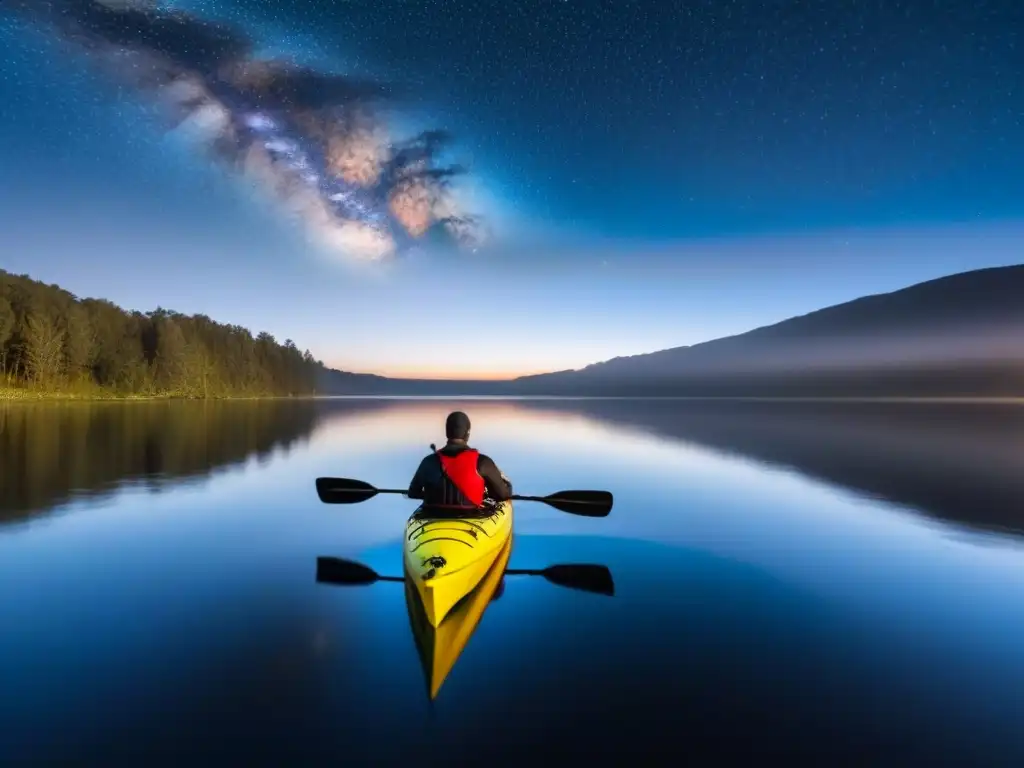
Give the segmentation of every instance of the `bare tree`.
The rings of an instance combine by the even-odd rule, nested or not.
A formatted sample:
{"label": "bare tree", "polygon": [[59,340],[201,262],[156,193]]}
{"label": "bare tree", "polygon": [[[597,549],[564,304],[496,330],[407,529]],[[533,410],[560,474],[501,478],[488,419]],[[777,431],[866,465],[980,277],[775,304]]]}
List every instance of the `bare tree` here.
{"label": "bare tree", "polygon": [[7,342],[14,333],[16,325],[16,316],[12,306],[7,298],[0,294],[0,375],[4,375],[5,381],[9,382],[9,378],[7,368]]}
{"label": "bare tree", "polygon": [[29,375],[37,385],[45,385],[57,380],[64,371],[64,344],[65,332],[54,319],[44,312],[36,311],[27,316],[24,353]]}

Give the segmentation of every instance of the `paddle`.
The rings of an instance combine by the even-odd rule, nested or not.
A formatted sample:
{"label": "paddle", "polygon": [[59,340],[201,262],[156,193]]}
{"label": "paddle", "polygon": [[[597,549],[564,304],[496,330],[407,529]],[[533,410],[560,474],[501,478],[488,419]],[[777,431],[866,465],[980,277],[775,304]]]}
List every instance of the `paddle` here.
{"label": "paddle", "polygon": [[[544,497],[513,495],[511,499],[517,501],[531,501],[540,502],[566,513],[588,517],[607,517],[613,505],[613,496],[609,491],[591,490],[565,490]],[[329,504],[353,504],[363,502],[379,494],[394,494],[405,495],[408,491],[397,489],[379,489],[363,481],[353,479],[320,477],[316,479],[316,489],[321,502]]]}
{"label": "paddle", "polygon": [[[611,573],[606,566],[587,564],[557,564],[541,570],[521,569],[506,569],[505,576],[541,576],[546,580],[555,585],[608,596],[614,596],[614,584]],[[405,577],[382,576],[367,566],[357,562],[333,557],[322,556],[317,558],[316,582],[352,586],[368,585],[378,582],[403,582]]]}

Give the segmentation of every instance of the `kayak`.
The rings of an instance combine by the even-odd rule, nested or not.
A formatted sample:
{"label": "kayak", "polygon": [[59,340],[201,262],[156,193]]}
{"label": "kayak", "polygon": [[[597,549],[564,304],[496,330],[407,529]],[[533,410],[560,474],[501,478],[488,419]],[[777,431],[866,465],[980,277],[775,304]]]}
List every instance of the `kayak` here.
{"label": "kayak", "polygon": [[415,585],[429,623],[436,628],[454,606],[476,587],[494,563],[511,536],[513,523],[513,506],[510,500],[495,505],[489,512],[474,513],[470,516],[457,517],[420,506],[407,521],[404,542],[404,561],[408,580]]}
{"label": "kayak", "polygon": [[496,590],[501,584],[512,549],[512,539],[508,538],[488,571],[484,574],[476,588],[451,610],[439,626],[435,627],[428,620],[418,591],[414,585],[415,581],[408,572],[405,582],[405,594],[410,624],[426,680],[429,698],[435,700],[442,685],[473,634],[484,612],[496,595]]}

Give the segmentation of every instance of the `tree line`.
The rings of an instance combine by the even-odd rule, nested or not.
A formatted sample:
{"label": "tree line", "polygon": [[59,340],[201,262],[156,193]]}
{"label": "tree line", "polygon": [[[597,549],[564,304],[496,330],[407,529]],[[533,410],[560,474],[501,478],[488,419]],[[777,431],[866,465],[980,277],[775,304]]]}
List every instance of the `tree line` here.
{"label": "tree line", "polygon": [[192,398],[239,396],[291,396],[315,394],[318,382],[327,369],[307,351],[300,351],[290,339],[281,344],[269,333],[254,335],[246,328],[216,322],[205,315],[186,315],[159,307],[151,312],[126,311],[111,302],[98,299],[80,299],[57,285],[48,285],[24,275],[16,275],[0,270],[0,381],[8,387],[29,387],[43,391],[100,391],[128,395],[161,395]]}

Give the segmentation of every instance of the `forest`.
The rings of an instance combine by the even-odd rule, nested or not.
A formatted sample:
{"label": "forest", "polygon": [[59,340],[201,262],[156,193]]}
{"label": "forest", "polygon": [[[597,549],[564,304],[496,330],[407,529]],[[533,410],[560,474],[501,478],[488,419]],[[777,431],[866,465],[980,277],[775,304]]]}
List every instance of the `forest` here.
{"label": "forest", "polygon": [[307,351],[300,351],[291,339],[280,344],[270,333],[254,335],[247,328],[219,323],[204,315],[186,315],[161,308],[145,313],[125,310],[106,300],[78,297],[56,285],[48,285],[24,275],[16,275],[0,270],[0,392],[108,396],[135,396],[197,398],[296,396],[316,394],[317,384],[327,369]]}

